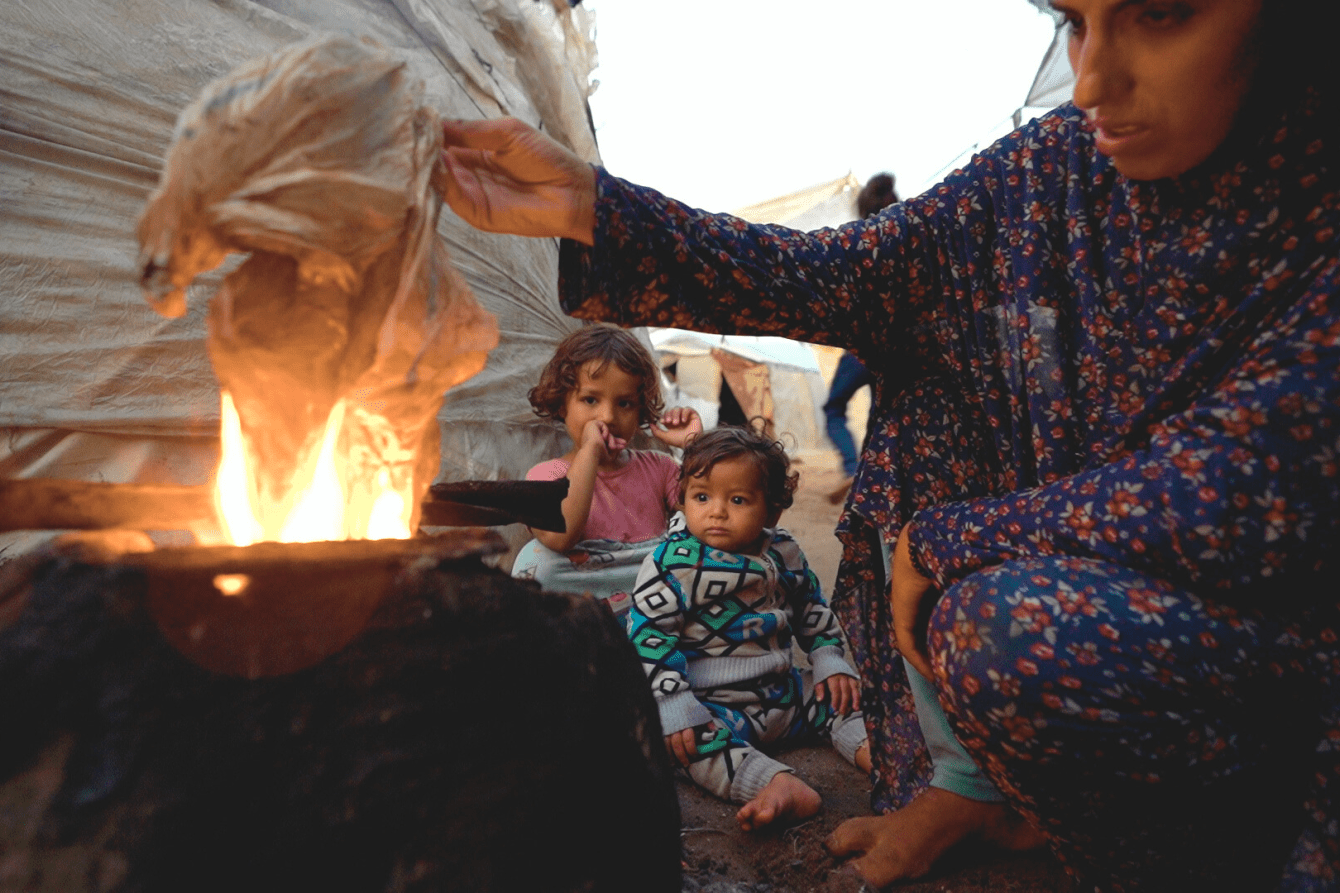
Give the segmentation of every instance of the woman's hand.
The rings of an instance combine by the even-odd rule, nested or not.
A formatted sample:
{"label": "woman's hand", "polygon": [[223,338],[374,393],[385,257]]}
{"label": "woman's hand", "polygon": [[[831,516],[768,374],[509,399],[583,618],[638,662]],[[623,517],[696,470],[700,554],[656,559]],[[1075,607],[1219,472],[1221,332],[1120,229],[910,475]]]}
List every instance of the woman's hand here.
{"label": "woman's hand", "polygon": [[815,685],[816,700],[828,701],[832,710],[839,716],[846,716],[859,707],[859,681],[852,677],[838,673]]}
{"label": "woman's hand", "polygon": [[701,418],[695,410],[685,407],[675,407],[666,411],[658,423],[653,423],[650,428],[651,434],[658,440],[670,446],[682,449],[691,439],[701,433],[703,429]]}
{"label": "woman's hand", "polygon": [[925,644],[926,632],[923,603],[934,588],[933,581],[921,575],[910,559],[909,542],[910,521],[900,532],[892,558],[890,599],[892,608],[895,645],[903,656],[927,679],[933,678],[929,655]]}
{"label": "woman's hand", "polygon": [[537,237],[564,237],[592,245],[595,219],[595,172],[590,165],[556,141],[515,118],[443,122],[444,149],[441,156],[447,173],[442,188],[446,200],[456,214],[473,226],[486,231]]}

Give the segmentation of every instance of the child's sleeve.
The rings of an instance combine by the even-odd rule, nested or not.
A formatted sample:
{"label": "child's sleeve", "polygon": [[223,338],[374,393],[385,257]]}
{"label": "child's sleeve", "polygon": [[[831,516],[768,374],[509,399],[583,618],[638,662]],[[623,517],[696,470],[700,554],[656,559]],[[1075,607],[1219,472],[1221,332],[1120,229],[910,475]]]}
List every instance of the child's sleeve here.
{"label": "child's sleeve", "polygon": [[628,633],[648,678],[657,703],[664,735],[711,722],[712,715],[695,697],[687,680],[687,659],[679,648],[686,601],[676,577],[659,562],[666,546],[662,545],[644,560],[633,594],[628,620]]}
{"label": "child's sleeve", "polygon": [[779,529],[775,532],[772,550],[781,560],[782,567],[781,580],[797,641],[809,657],[816,684],[834,675],[847,675],[859,678],[850,661],[838,619],[824,599],[818,579],[809,567],[803,552],[788,532]]}
{"label": "child's sleeve", "polygon": [[548,481],[559,480],[567,475],[569,465],[561,459],[552,459],[537,464],[527,471],[525,479],[529,481]]}

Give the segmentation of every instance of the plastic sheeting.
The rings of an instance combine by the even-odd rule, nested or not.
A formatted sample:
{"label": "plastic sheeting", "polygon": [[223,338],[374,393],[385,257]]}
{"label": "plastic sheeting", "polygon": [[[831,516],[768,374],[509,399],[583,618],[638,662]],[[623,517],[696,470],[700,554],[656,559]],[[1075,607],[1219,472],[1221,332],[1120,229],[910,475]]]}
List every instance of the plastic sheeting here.
{"label": "plastic sheeting", "polygon": [[730,336],[712,335],[670,328],[650,329],[650,337],[662,368],[675,363],[676,379],[665,386],[667,403],[689,405],[699,411],[707,428],[716,425],[721,381],[726,380],[747,418],[759,415],[772,422],[773,433],[785,444],[791,457],[816,465],[832,459],[833,447],[826,434],[823,409],[828,387],[813,345],[777,337]]}
{"label": "plastic sheeting", "polygon": [[733,215],[752,222],[765,223],[780,223],[794,229],[811,231],[826,227],[836,227],[858,218],[857,199],[863,184],[849,172],[846,176],[783,196],[732,211]]}
{"label": "plastic sheeting", "polygon": [[1068,28],[1059,28],[1042,61],[1022,107],[1050,109],[1069,101],[1073,95],[1074,80],[1067,53]]}
{"label": "plastic sheeting", "polygon": [[[156,181],[179,114],[207,84],[248,60],[322,33],[372,37],[406,60],[411,75],[424,81],[426,98],[443,116],[469,118],[515,115],[553,134],[588,160],[598,161],[585,104],[595,57],[584,10],[530,0],[97,0],[8,0],[0,6],[0,415],[0,463],[7,477],[61,477],[119,482],[164,481],[201,484],[212,475],[212,438],[218,432],[219,390],[204,346],[206,301],[236,261],[192,285],[186,316],[165,320],[150,310],[137,283],[135,224]],[[556,299],[557,242],[481,233],[444,210],[437,229],[481,304],[498,317],[502,340],[481,373],[450,393],[438,419],[442,433],[441,480],[521,477],[531,464],[564,451],[560,429],[537,421],[524,398],[559,338],[577,324],[560,313]]]}

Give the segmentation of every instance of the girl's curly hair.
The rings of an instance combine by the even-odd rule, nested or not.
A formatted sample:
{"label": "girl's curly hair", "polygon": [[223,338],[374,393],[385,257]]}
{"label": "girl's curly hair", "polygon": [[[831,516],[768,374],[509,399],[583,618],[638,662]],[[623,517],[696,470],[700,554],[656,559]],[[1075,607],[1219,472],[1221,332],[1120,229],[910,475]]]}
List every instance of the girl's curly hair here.
{"label": "girl's curly hair", "polygon": [[685,447],[679,475],[679,502],[683,504],[689,480],[707,475],[714,466],[722,461],[744,456],[757,468],[762,478],[767,503],[770,509],[779,513],[792,505],[799,478],[798,472],[790,471],[790,462],[782,443],[747,428],[725,425],[704,433],[691,440]]}
{"label": "girl's curly hair", "polygon": [[577,388],[580,371],[589,363],[595,362],[594,374],[598,375],[612,362],[621,370],[639,380],[639,424],[644,427],[659,419],[663,411],[658,369],[648,350],[628,331],[611,325],[592,324],[573,331],[559,343],[553,356],[543,371],[538,384],[528,392],[528,399],[536,415],[562,421],[568,396]]}

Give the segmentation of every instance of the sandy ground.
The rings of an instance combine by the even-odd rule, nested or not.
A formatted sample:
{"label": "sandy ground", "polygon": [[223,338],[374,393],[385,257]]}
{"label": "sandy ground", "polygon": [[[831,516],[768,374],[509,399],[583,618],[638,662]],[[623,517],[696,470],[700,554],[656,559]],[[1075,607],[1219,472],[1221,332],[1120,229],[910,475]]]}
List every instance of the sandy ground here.
{"label": "sandy ground", "polygon": [[[868,779],[828,747],[802,747],[778,755],[823,796],[824,804],[818,816],[794,827],[760,833],[740,832],[733,817],[738,807],[705,794],[683,779],[679,782],[686,893],[857,893],[866,888],[827,854],[822,845],[829,833],[845,818],[871,814]],[[1048,853],[984,857],[951,854],[931,877],[896,886],[898,890],[913,893],[1062,893],[1071,890],[1061,869]],[[833,534],[839,509],[826,498],[842,478],[837,468],[800,465],[801,481],[795,504],[780,522],[799,540],[827,593],[832,590],[841,548]]]}

